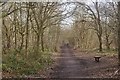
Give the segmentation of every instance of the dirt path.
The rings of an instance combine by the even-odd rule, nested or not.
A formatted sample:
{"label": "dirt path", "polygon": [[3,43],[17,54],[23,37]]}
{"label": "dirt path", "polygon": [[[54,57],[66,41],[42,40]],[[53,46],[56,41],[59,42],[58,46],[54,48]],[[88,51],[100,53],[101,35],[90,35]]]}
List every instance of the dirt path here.
{"label": "dirt path", "polygon": [[86,67],[86,65],[87,63],[85,59],[79,59],[76,57],[75,56],[73,53],[73,50],[69,47],[65,46],[61,48],[61,55],[59,59],[59,65],[54,69],[54,73],[52,75],[53,78],[72,78],[87,77],[88,76],[87,72],[84,70]]}
{"label": "dirt path", "polygon": [[[51,75],[52,78],[86,78],[86,77],[90,78],[97,77],[110,77],[112,75],[109,69],[113,68],[111,67],[114,66],[112,67],[116,66],[116,62],[117,60],[113,58],[103,57],[102,58],[100,62],[98,63],[94,61],[94,56],[96,56],[92,53],[93,54],[83,52],[77,53],[71,48],[67,46],[63,46],[61,49],[61,54],[59,58],[58,56],[58,63],[57,61],[58,65],[54,68],[53,69],[53,73]],[[113,69],[112,72],[114,72]]]}

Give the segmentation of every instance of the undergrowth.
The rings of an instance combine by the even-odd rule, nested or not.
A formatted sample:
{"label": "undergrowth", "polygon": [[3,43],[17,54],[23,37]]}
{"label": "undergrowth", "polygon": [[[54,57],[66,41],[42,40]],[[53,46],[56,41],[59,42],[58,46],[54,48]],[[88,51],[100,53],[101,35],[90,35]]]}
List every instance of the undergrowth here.
{"label": "undergrowth", "polygon": [[37,53],[33,51],[30,51],[28,56],[25,56],[25,54],[23,50],[21,53],[17,53],[16,51],[11,51],[8,53],[3,55],[2,60],[2,68],[3,72],[6,72],[11,74],[15,74],[17,76],[18,74],[18,76],[22,75],[20,76],[35,74],[41,69],[43,69],[47,66],[51,64],[53,62],[51,58],[51,54],[48,52],[39,52]]}

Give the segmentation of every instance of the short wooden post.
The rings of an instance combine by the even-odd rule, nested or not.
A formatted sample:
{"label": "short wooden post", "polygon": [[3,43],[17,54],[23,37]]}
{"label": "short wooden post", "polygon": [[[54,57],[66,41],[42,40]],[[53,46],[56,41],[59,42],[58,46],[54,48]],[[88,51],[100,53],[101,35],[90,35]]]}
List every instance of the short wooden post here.
{"label": "short wooden post", "polygon": [[99,62],[99,59],[102,57],[98,56],[95,56],[94,58],[96,62]]}

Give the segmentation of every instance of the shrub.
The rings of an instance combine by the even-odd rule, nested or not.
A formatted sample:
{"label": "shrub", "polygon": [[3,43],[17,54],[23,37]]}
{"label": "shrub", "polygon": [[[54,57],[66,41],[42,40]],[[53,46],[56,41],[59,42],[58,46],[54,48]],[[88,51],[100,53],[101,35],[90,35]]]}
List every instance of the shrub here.
{"label": "shrub", "polygon": [[33,51],[29,52],[28,58],[27,56],[26,58],[23,54],[19,54],[14,51],[10,52],[9,54],[5,54],[3,55],[2,66],[3,71],[15,74],[19,76],[19,75],[23,75],[21,76],[25,75],[36,74],[38,70],[42,69],[46,66],[52,63],[52,61],[50,53],[46,52],[44,52],[34,53]]}

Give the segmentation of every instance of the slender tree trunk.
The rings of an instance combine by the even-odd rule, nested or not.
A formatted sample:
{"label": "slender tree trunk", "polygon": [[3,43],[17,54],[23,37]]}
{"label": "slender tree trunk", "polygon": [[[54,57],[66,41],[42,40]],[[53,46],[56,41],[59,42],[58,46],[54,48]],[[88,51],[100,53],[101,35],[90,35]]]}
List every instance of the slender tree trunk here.
{"label": "slender tree trunk", "polygon": [[106,46],[107,50],[110,50],[110,44],[112,43],[109,43],[109,35],[105,32],[106,33],[105,36],[106,42]]}
{"label": "slender tree trunk", "polygon": [[37,47],[36,45],[36,50],[38,53],[40,41],[40,35],[38,33],[37,38],[37,45],[36,43]]}
{"label": "slender tree trunk", "polygon": [[102,27],[100,21],[100,16],[98,16],[97,24],[98,26],[98,30],[99,30],[97,34],[99,42],[99,52],[102,52],[103,51],[102,48],[103,50],[102,45]]}
{"label": "slender tree trunk", "polygon": [[43,38],[44,34],[42,30],[41,35],[41,49],[44,53],[44,43]]}
{"label": "slender tree trunk", "polygon": [[99,41],[99,52],[102,52],[102,48],[103,50],[102,45],[102,27],[100,23],[100,19],[98,20],[99,22],[98,21],[99,31],[99,37],[98,35]]}
{"label": "slender tree trunk", "polygon": [[118,3],[118,23],[119,21],[118,26],[118,69],[119,67],[118,72],[118,78],[120,78],[120,0]]}
{"label": "slender tree trunk", "polygon": [[[29,32],[28,34],[29,26],[29,7],[27,10],[27,16],[26,29],[26,44],[25,48],[26,52],[26,58],[28,55],[28,42],[29,38],[28,40],[29,36]],[[28,4],[29,4],[29,3],[28,2]]]}
{"label": "slender tree trunk", "polygon": [[9,50],[10,46],[10,37],[8,33],[8,29],[6,25],[5,24],[5,20],[3,19],[2,18],[3,22],[2,20],[3,26],[5,27],[6,33],[7,43],[7,47]]}
{"label": "slender tree trunk", "polygon": [[58,29],[57,27],[56,39],[54,51],[57,52],[57,48],[60,35],[59,27]]}
{"label": "slender tree trunk", "polygon": [[119,63],[118,64],[120,69],[120,2],[118,2],[118,19],[119,23],[118,28],[118,55]]}
{"label": "slender tree trunk", "polygon": [[[14,12],[14,22],[15,34],[14,32],[15,40],[15,50],[17,50],[17,33],[16,20],[16,12]],[[16,3],[14,3],[14,9],[16,9]]]}
{"label": "slender tree trunk", "polygon": [[[109,32],[107,26],[105,26],[105,33],[106,45],[106,49],[109,50],[110,50],[110,46],[112,42],[112,41],[109,40],[110,35],[111,34],[107,32]],[[105,22],[106,24],[108,21],[107,17],[106,15]],[[106,12],[108,11],[105,11],[105,14],[108,14]]]}
{"label": "slender tree trunk", "polygon": [[20,51],[22,50],[23,46],[24,39],[24,35],[22,33],[22,35],[21,38],[22,36],[21,40]]}
{"label": "slender tree trunk", "polygon": [[[22,8],[21,8],[20,9],[20,26],[18,26],[22,28],[20,28],[21,40],[19,52],[20,54],[22,49],[23,49],[24,39],[24,33],[22,25],[23,27],[22,23],[23,25],[22,20]],[[21,5],[20,3],[20,8],[21,6]]]}
{"label": "slender tree trunk", "polygon": [[102,52],[102,38],[99,34],[98,38],[99,40],[99,52]]}
{"label": "slender tree trunk", "polygon": [[97,19],[96,23],[97,22],[98,29],[98,33],[99,45],[99,52],[102,52],[102,28],[100,18],[99,6],[98,2],[95,3],[96,7],[97,15],[96,21]]}

